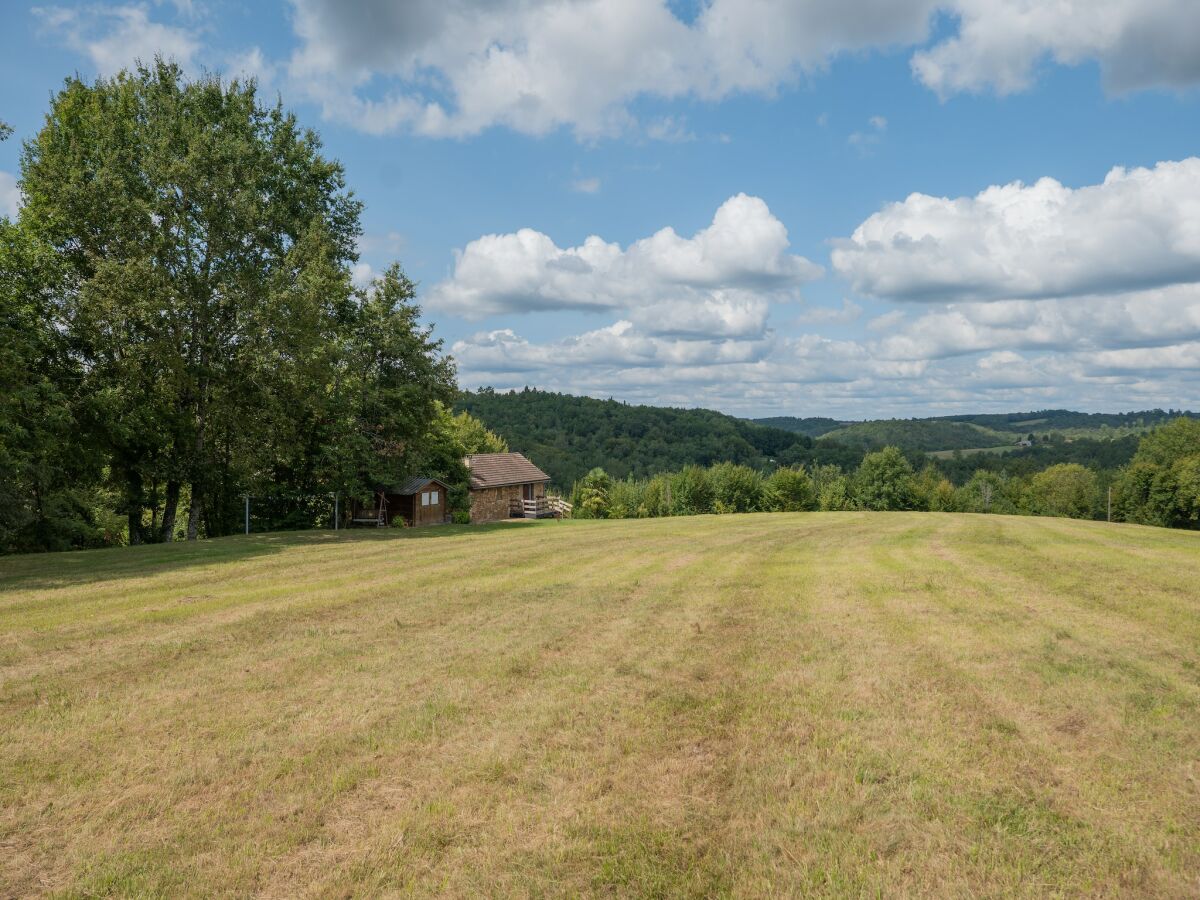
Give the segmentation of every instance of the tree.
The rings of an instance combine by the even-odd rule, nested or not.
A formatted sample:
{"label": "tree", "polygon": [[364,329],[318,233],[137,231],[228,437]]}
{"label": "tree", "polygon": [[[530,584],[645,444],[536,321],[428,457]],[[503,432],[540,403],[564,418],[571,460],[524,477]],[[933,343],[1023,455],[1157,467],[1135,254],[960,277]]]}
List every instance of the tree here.
{"label": "tree", "polygon": [[1094,472],[1077,463],[1067,463],[1052,466],[1034,475],[1030,482],[1028,504],[1030,511],[1036,514],[1076,518],[1091,518],[1097,499],[1097,480]]}
{"label": "tree", "polygon": [[725,462],[713,466],[709,471],[709,479],[712,486],[714,512],[735,513],[756,511],[764,508],[764,482],[760,473],[746,466]]}
{"label": "tree", "polygon": [[76,386],[82,374],[76,361],[71,358],[65,336],[53,326],[56,290],[62,275],[56,253],[19,226],[0,217],[0,552],[16,550],[63,549],[101,544],[113,540],[112,524],[97,507],[102,460],[80,433],[76,418]]}
{"label": "tree", "polygon": [[508,451],[508,445],[477,419],[464,412],[455,415],[445,403],[437,402],[435,417],[421,443],[421,448],[411,461],[410,470],[423,476],[439,478],[450,487],[448,500],[450,508],[459,513],[469,510],[469,474],[464,462],[466,456],[477,453],[499,453]]}
{"label": "tree", "polygon": [[918,500],[914,486],[912,466],[898,447],[892,446],[865,456],[854,477],[853,492],[858,505],[867,510],[908,510],[917,508]]}
{"label": "tree", "polygon": [[[196,538],[206,514],[208,533],[225,531],[239,492],[287,467],[289,445],[312,443],[305,432],[288,424],[316,425],[316,436],[326,437],[336,416],[316,398],[344,395],[346,336],[375,328],[387,332],[389,316],[410,327],[413,315],[396,307],[397,278],[356,303],[347,275],[359,230],[360,205],[345,188],[342,166],[321,156],[319,138],[281,108],[260,106],[254,82],[224,82],[212,75],[188,82],[176,65],[160,61],[90,84],[73,77],[53,99],[44,127],[27,145],[21,162],[25,197],[21,223],[58,253],[67,268],[60,323],[85,374],[80,421],[107,453],[110,471],[124,496],[130,542],[156,537],[144,532],[144,514],[163,486],[161,534],[170,539],[183,486],[190,496],[186,536]],[[414,422],[429,411],[426,403],[409,417]]]}
{"label": "tree", "polygon": [[913,488],[915,493],[917,508],[933,511],[953,511],[957,509],[957,502],[953,485],[932,464],[927,464],[913,480]]}
{"label": "tree", "polygon": [[1131,463],[1120,472],[1113,485],[1116,516],[1126,521],[1173,527],[1200,527],[1200,439],[1200,420],[1179,417],[1143,436]]}
{"label": "tree", "polygon": [[817,496],[812,479],[804,469],[796,467],[784,467],[776,470],[767,478],[766,487],[772,509],[780,511],[800,511],[816,509]]}

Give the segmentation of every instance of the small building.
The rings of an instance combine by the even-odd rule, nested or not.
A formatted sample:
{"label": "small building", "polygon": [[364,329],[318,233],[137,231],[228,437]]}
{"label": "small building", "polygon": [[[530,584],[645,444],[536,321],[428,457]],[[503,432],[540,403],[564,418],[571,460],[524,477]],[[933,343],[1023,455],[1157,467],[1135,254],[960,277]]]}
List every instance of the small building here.
{"label": "small building", "polygon": [[540,518],[558,515],[546,499],[546,487],[551,478],[520,453],[473,454],[463,460],[469,472],[470,518],[471,524],[498,521],[511,518]]}
{"label": "small building", "polygon": [[398,486],[379,489],[368,503],[356,499],[351,505],[351,523],[362,525],[390,526],[398,517],[408,526],[445,524],[451,521],[447,498],[448,486],[438,479],[416,476]]}

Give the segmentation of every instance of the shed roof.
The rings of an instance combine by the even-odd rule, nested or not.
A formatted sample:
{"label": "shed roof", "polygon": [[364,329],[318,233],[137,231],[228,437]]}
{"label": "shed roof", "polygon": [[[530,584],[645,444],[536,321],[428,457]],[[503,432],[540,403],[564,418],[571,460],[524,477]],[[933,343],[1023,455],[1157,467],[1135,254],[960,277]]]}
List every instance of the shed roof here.
{"label": "shed roof", "polygon": [[426,486],[432,483],[440,485],[444,488],[448,487],[439,479],[420,476],[414,476],[402,483],[386,491],[386,493],[403,496],[413,495],[419,492]]}
{"label": "shed roof", "polygon": [[476,454],[468,456],[465,461],[470,474],[470,489],[476,490],[510,485],[543,482],[548,482],[551,478],[521,454],[517,452],[508,453]]}

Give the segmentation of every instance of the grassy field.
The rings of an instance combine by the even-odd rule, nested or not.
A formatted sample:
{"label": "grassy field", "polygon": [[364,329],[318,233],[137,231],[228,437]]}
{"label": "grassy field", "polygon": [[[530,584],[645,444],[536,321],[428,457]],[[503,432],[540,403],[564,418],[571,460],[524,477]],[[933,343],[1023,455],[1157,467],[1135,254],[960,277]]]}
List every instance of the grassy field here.
{"label": "grassy field", "polygon": [[809,513],[261,537],[0,560],[0,896],[192,895],[333,896],[386,894],[684,896],[793,894],[1080,895],[1196,896],[1200,891],[1200,534],[1065,520],[912,513]]}

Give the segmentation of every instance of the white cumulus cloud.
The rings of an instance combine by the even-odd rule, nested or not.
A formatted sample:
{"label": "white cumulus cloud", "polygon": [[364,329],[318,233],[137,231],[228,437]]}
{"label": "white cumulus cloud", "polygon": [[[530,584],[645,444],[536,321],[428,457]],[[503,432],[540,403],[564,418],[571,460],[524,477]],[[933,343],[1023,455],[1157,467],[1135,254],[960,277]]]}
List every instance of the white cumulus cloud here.
{"label": "white cumulus cloud", "polygon": [[1044,59],[1071,66],[1090,60],[1098,61],[1109,89],[1119,92],[1158,86],[1190,86],[1200,81],[1200,6],[1192,0],[996,0],[956,0],[941,5],[958,18],[958,33],[913,57],[912,69],[920,81],[943,96],[960,92],[990,89],[1002,94],[1028,89]]}
{"label": "white cumulus cloud", "polygon": [[594,235],[575,247],[559,248],[549,236],[531,229],[479,237],[458,253],[452,276],[433,287],[426,301],[431,308],[474,318],[500,313],[558,309],[615,310],[648,332],[696,336],[760,336],[764,331],[770,301],[796,299],[801,284],[821,274],[820,266],[789,252],[787,230],[761,199],[739,193],[720,206],[709,226],[686,238],[669,226],[624,248]]}
{"label": "white cumulus cloud", "polygon": [[110,75],[139,61],[149,64],[157,54],[174,60],[190,70],[201,47],[194,28],[168,25],[152,20],[149,8],[143,4],[131,3],[114,5],[94,4],[76,8],[42,7],[33,9],[45,30],[59,37],[69,48],[88,57],[101,75]]}
{"label": "white cumulus cloud", "polygon": [[[1069,66],[1095,60],[1113,91],[1160,86],[1190,87],[1200,81],[1200,5],[1193,0],[916,0],[709,0],[689,22],[675,15],[668,0],[362,0],[291,0],[299,46],[289,62],[295,85],[331,117],[376,134],[404,127],[428,135],[468,135],[498,125],[536,135],[567,125],[583,136],[619,133],[635,125],[627,105],[638,97],[720,99],[742,92],[770,93],[822,69],[840,54],[901,46],[911,48],[914,77],[941,95],[988,89],[1003,94],[1028,88],[1045,60]],[[686,140],[691,133],[670,118],[645,125],[647,135]],[[946,14],[951,33],[930,45],[930,26],[936,13]]]}
{"label": "white cumulus cloud", "polygon": [[1090,294],[1110,294],[1200,280],[1200,159],[1192,158],[1177,162],[1161,162],[1153,168],[1114,168],[1101,184],[1072,189],[1046,177],[1029,186],[1019,183],[990,187],[973,197],[941,198],[916,193],[873,214],[831,252],[833,265],[861,293],[890,299],[928,301],[1049,298]]}

